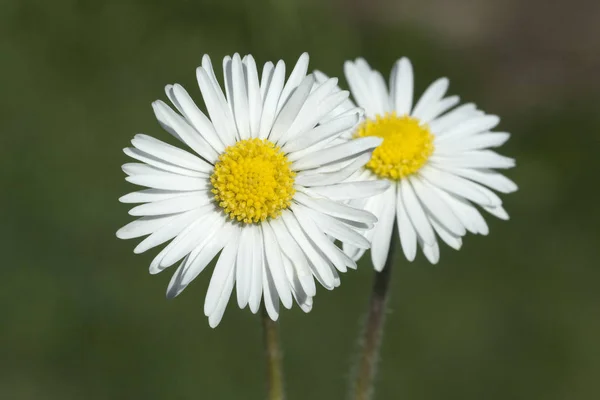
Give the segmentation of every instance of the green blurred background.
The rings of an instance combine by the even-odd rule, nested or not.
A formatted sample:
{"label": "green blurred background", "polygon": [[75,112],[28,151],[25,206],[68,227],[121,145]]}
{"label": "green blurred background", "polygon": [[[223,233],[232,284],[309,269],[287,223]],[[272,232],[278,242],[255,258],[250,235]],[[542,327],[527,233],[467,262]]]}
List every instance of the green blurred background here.
{"label": "green blurred background", "polygon": [[[138,131],[164,138],[149,104],[163,95],[164,84],[181,82],[200,100],[193,71],[207,52],[217,63],[226,53],[252,53],[260,64],[281,58],[292,64],[303,50],[311,54],[311,67],[340,76],[343,60],[363,55],[387,76],[394,60],[409,55],[415,67],[418,93],[437,76],[450,76],[452,92],[503,118],[500,129],[514,133],[502,152],[517,158],[518,167],[507,174],[521,186],[517,193],[503,198],[512,220],[505,222],[489,217],[490,236],[469,236],[459,253],[443,246],[440,265],[431,267],[421,254],[414,263],[400,262],[394,270],[392,296],[376,394],[378,399],[575,399],[600,399],[600,293],[598,179],[600,80],[600,2],[578,0],[549,3],[541,0],[428,1],[344,0],[149,1],[1,0],[0,7],[0,155],[1,196],[0,339],[0,399],[264,399],[264,370],[259,318],[232,303],[216,331],[209,328],[202,309],[209,273],[205,273],[174,302],[163,297],[171,272],[151,277],[146,271],[153,254],[133,255],[134,242],[117,241],[114,232],[128,221],[127,206],[117,203],[118,197],[134,188],[123,180],[120,165],[127,160],[121,150]],[[281,316],[289,399],[344,399],[373,273],[365,259],[358,271],[344,275],[341,288],[332,292],[319,289],[314,310],[306,316],[297,307]]]}

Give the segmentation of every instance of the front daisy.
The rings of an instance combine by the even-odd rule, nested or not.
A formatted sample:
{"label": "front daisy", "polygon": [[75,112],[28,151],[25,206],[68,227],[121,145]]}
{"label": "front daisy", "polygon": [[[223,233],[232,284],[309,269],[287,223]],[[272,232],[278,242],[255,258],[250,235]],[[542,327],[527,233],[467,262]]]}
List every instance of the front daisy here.
{"label": "front daisy", "polygon": [[[501,219],[508,219],[501,200],[491,189],[508,194],[518,189],[513,182],[494,170],[514,167],[514,160],[487,149],[500,146],[509,138],[509,134],[490,131],[499,123],[499,117],[481,112],[472,104],[465,104],[450,110],[460,102],[457,96],[444,97],[448,87],[448,79],[442,78],[431,84],[413,108],[413,73],[410,61],[403,57],[395,65],[391,75],[389,93],[381,73],[371,69],[364,59],[346,63],[343,68],[355,102],[365,110],[365,119],[349,137],[355,138],[378,137],[384,139],[362,171],[350,179],[390,181],[390,189],[370,199],[349,201],[353,205],[366,209],[376,215],[379,221],[374,229],[366,232],[366,238],[372,241],[371,255],[375,269],[381,271],[386,263],[395,220],[404,254],[409,261],[414,260],[418,244],[429,261],[436,264],[439,259],[438,237],[452,248],[459,249],[462,244],[462,236],[468,232],[487,235],[488,227],[475,205]],[[347,254],[357,261],[365,251],[349,244],[343,244]],[[325,80],[324,74],[316,73],[319,81]],[[339,107],[332,115],[344,111],[345,107]],[[354,104],[346,104],[346,109]]]}
{"label": "front daisy", "polygon": [[209,57],[205,56],[196,74],[208,113],[208,118],[180,85],[168,85],[165,92],[179,113],[159,100],[153,104],[156,117],[165,130],[192,149],[195,154],[142,134],[136,135],[132,141],[133,147],[124,150],[127,155],[141,162],[122,165],[128,181],[149,188],[123,196],[120,201],[126,203],[144,203],[131,209],[129,214],[142,217],[120,229],[116,235],[123,240],[148,235],[133,251],[140,253],[169,241],[151,263],[150,272],[155,274],[181,261],[168,286],[167,297],[176,297],[220,252],[207,292],[204,311],[212,328],[219,324],[235,285],[239,307],[257,312],[262,298],[270,318],[277,320],[279,313],[279,300],[287,308],[291,308],[294,299],[304,311],[309,312],[316,289],[313,276],[328,290],[340,285],[338,273],[356,267],[356,263],[335,245],[333,239],[361,248],[370,247],[362,233],[373,227],[376,219],[371,213],[348,206],[346,202],[380,193],[389,187],[386,181],[343,182],[363,167],[382,140],[376,137],[349,140],[347,136],[359,121],[359,109],[351,108],[333,118],[327,116],[346,101],[349,93],[338,91],[336,78],[316,84],[312,75],[307,75],[308,54],[301,56],[286,82],[284,62],[265,63],[260,80],[254,58],[236,54],[223,60],[225,95],[215,76]]}

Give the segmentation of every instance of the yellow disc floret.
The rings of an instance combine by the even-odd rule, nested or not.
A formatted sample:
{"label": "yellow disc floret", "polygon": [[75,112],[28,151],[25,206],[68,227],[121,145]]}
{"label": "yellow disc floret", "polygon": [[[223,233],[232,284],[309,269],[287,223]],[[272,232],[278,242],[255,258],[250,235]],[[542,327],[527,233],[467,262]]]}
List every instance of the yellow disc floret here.
{"label": "yellow disc floret", "polygon": [[360,125],[355,133],[354,137],[376,136],[385,139],[374,151],[371,158],[365,166],[379,177],[394,180],[398,180],[417,172],[426,162],[433,152],[434,148],[433,143],[434,138],[427,125],[421,125],[418,119],[408,116],[399,117],[394,113],[387,113],[382,116],[378,115],[373,119],[367,119]]}
{"label": "yellow disc floret", "polygon": [[218,205],[233,219],[249,224],[261,222],[269,218],[277,218],[283,210],[289,207],[294,193],[294,180],[295,174],[290,168],[291,163],[280,149],[268,140],[254,138],[240,141],[234,145],[226,148],[215,165],[214,171],[210,179],[213,187],[212,192]]}

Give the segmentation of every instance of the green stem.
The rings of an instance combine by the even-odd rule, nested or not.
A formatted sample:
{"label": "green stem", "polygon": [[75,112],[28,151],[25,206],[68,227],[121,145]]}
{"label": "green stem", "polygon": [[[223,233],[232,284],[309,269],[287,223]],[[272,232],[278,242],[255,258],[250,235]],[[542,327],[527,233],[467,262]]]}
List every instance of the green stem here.
{"label": "green stem", "polygon": [[277,322],[271,320],[263,305],[261,316],[264,334],[265,351],[267,371],[267,400],[284,400],[283,378],[282,355],[280,348],[278,326]]}
{"label": "green stem", "polygon": [[397,230],[393,229],[393,234],[391,240],[390,248],[385,266],[381,272],[376,272],[369,304],[367,319],[360,341],[361,347],[358,366],[356,373],[354,387],[354,400],[369,400],[373,398],[374,388],[374,382],[377,370],[377,364],[379,359],[380,347],[383,333],[391,272],[395,259],[395,255],[399,246],[399,240]]}

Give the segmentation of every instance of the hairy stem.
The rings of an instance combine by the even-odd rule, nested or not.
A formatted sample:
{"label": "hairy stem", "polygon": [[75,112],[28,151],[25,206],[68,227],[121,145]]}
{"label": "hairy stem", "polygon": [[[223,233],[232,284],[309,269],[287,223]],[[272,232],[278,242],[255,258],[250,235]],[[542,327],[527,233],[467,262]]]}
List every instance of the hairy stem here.
{"label": "hairy stem", "polygon": [[366,323],[363,329],[360,342],[361,346],[354,384],[353,397],[354,400],[369,400],[373,398],[374,388],[374,382],[377,370],[377,364],[379,359],[380,347],[384,329],[385,315],[388,297],[390,280],[396,252],[399,245],[398,231],[394,228],[389,253],[385,266],[381,272],[376,272],[373,284]]}
{"label": "hairy stem", "polygon": [[280,348],[278,323],[270,319],[264,306],[262,309],[262,320],[265,349],[267,382],[267,400],[284,400],[283,376],[282,355]]}

